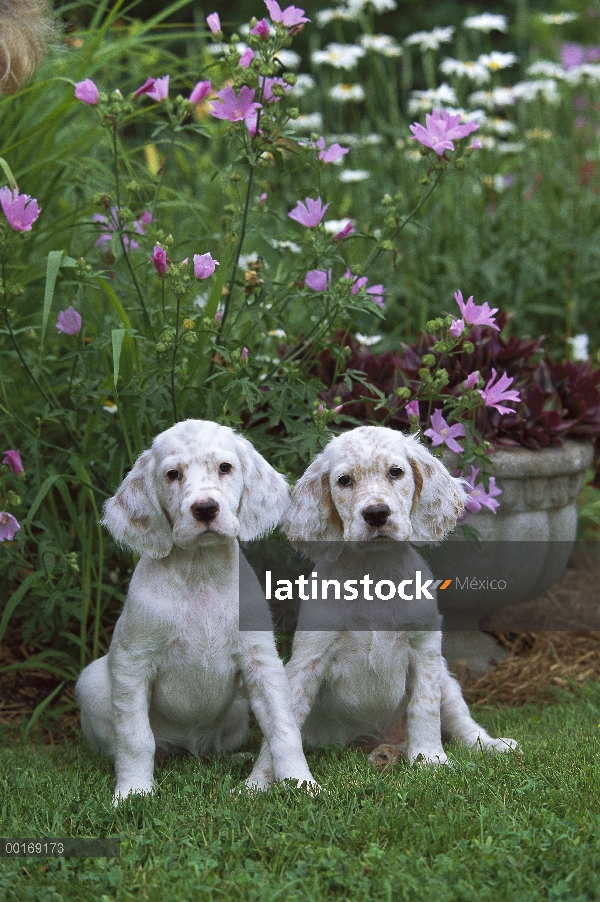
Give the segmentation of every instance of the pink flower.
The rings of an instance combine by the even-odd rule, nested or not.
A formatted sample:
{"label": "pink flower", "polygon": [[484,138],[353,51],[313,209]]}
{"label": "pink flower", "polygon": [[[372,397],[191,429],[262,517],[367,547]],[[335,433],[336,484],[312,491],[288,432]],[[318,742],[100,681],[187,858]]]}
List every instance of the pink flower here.
{"label": "pink flower", "polygon": [[18,189],[11,190],[8,186],[3,186],[0,190],[0,203],[9,225],[13,230],[22,231],[30,231],[33,223],[38,217],[40,213],[40,208],[36,199],[24,194],[18,194]]}
{"label": "pink flower", "polygon": [[466,435],[465,427],[461,424],[456,424],[450,427],[442,415],[441,409],[437,409],[431,416],[431,428],[424,431],[424,434],[431,438],[433,446],[435,447],[445,443],[450,450],[458,453],[465,450],[455,439]]}
{"label": "pink flower", "polygon": [[154,246],[154,252],[151,259],[158,274],[162,276],[166,273],[168,266],[166,250],[159,245]]}
{"label": "pink flower", "polygon": [[480,127],[473,120],[460,125],[461,113],[453,115],[446,110],[439,111],[433,110],[432,114],[426,114],[426,127],[418,123],[410,124],[410,128],[413,133],[413,138],[425,146],[433,149],[440,157],[446,149],[454,150],[453,141],[463,138]]}
{"label": "pink flower", "polygon": [[450,335],[454,338],[459,338],[464,331],[465,327],[465,323],[463,319],[458,320],[453,320],[449,330]]}
{"label": "pink flower", "polygon": [[364,287],[366,292],[372,295],[375,303],[383,309],[385,308],[383,297],[386,291],[385,287],[381,284],[368,287],[368,280],[366,276],[360,277],[354,276],[348,268],[344,274],[344,278],[352,278],[354,281],[354,285],[351,292],[354,295],[358,293],[360,289]]}
{"label": "pink flower", "polygon": [[272,77],[266,77],[268,78],[259,77],[259,83],[262,88],[263,86],[263,100],[268,103],[275,103],[280,101],[281,97],[274,94],[273,95],[272,88],[276,84],[283,88],[286,93],[291,89],[291,86],[285,83],[282,78]]}
{"label": "pink flower", "polygon": [[196,84],[191,93],[189,98],[192,103],[197,104],[199,103],[208,96],[212,89],[211,81],[201,81]]}
{"label": "pink flower", "polygon": [[155,102],[160,102],[168,98],[170,76],[166,75],[158,79],[150,78],[134,93],[134,98],[146,93]]}
{"label": "pink flower", "polygon": [[65,310],[59,312],[57,319],[56,327],[58,331],[71,336],[78,334],[82,326],[82,317],[71,305]]}
{"label": "pink flower", "polygon": [[265,40],[269,37],[270,31],[269,25],[266,19],[263,18],[251,29],[250,34],[258,36]]}
{"label": "pink flower", "polygon": [[1,511],[0,514],[0,542],[7,540],[11,541],[14,537],[16,533],[21,528],[14,516],[9,513]]}
{"label": "pink flower", "polygon": [[249,353],[247,348],[245,347],[244,347],[241,353],[241,360],[246,360],[248,359],[248,355]]}
{"label": "pink flower", "polygon": [[217,310],[214,319],[216,323],[219,323],[222,318],[223,314],[223,310]]}
{"label": "pink flower", "polygon": [[9,467],[9,468],[15,476],[20,477],[24,475],[24,469],[20,457],[20,452],[17,450],[6,450],[2,463]]}
{"label": "pink flower", "polygon": [[317,146],[320,151],[319,155],[319,159],[325,163],[330,163],[335,162],[340,159],[349,152],[349,148],[343,147],[337,143],[332,144],[327,150],[323,136],[317,140]]}
{"label": "pink flower", "polygon": [[213,259],[210,253],[206,253],[202,255],[195,254],[193,258],[195,279],[203,280],[211,276],[214,272],[217,265],[219,265],[218,261]]}
{"label": "pink flower", "polygon": [[477,139],[471,143],[470,148],[474,150],[481,149],[482,149],[483,145],[481,141]]}
{"label": "pink flower", "polygon": [[75,83],[75,97],[82,102],[91,105],[97,105],[99,98],[99,91],[94,82],[90,79],[86,79]]}
{"label": "pink flower", "polygon": [[261,108],[261,104],[254,101],[255,90],[246,86],[242,86],[238,95],[236,95],[234,90],[230,84],[216,94],[218,100],[212,101],[210,113],[213,116],[220,119],[227,119],[232,122],[243,120],[253,111]]}
{"label": "pink flower", "polygon": [[271,18],[274,24],[281,24],[289,28],[299,24],[305,23],[311,21],[304,17],[304,10],[291,6],[282,11],[276,0],[265,0],[265,4],[269,12]]}
{"label": "pink flower", "polygon": [[320,195],[316,200],[306,197],[306,205],[299,200],[296,206],[292,211],[288,213],[288,216],[307,228],[311,228],[315,227],[320,223],[324,216],[329,204],[323,205]]}
{"label": "pink flower", "polygon": [[137,97],[143,94],[145,94],[154,87],[155,83],[155,79],[149,77],[144,84],[135,91],[133,96]]}
{"label": "pink flower", "polygon": [[331,274],[332,270],[331,269],[326,272],[321,270],[312,270],[307,272],[304,280],[306,285],[313,290],[320,292],[326,291],[331,279]]}
{"label": "pink flower", "polygon": [[463,386],[465,390],[469,390],[473,388],[478,384],[479,376],[479,372],[477,371],[470,374],[465,381]]}
{"label": "pink flower", "polygon": [[456,291],[454,297],[460,309],[465,322],[471,325],[485,325],[500,331],[500,329],[492,318],[494,314],[498,311],[498,308],[491,309],[487,303],[478,306],[474,304],[472,295],[465,305],[461,291]]}
{"label": "pink flower", "polygon": [[515,378],[509,378],[504,372],[496,384],[494,384],[497,375],[496,370],[492,368],[492,377],[483,390],[479,390],[480,395],[484,400],[486,406],[495,408],[502,414],[507,414],[514,413],[515,411],[502,405],[501,402],[506,401],[520,401],[520,393],[515,390],[505,391],[513,382]]}
{"label": "pink flower", "polygon": [[352,221],[348,221],[346,225],[342,230],[333,235],[333,241],[339,241],[343,240],[355,231]]}
{"label": "pink flower", "polygon": [[502,490],[497,486],[495,477],[490,477],[489,482],[489,489],[487,493],[483,482],[476,484],[476,480],[481,468],[476,468],[471,465],[471,476],[465,477],[466,483],[465,488],[469,494],[469,498],[466,504],[466,509],[472,513],[480,513],[482,506],[487,506],[495,515],[500,505],[495,499],[495,496],[502,494]]}
{"label": "pink flower", "polygon": [[247,48],[240,58],[239,62],[239,66],[246,69],[249,67],[255,55],[254,52],[251,48]]}
{"label": "pink flower", "polygon": [[[110,217],[98,213],[94,214],[92,218],[93,222],[100,223],[104,225],[108,231],[101,233],[95,243],[95,246],[105,246],[110,244],[114,234],[119,233],[122,229],[122,224],[119,218],[119,211],[117,207],[113,206],[110,211]],[[152,215],[149,211],[145,211],[140,218],[132,223],[134,231],[139,235],[144,235],[148,224],[152,221]],[[123,242],[127,251],[140,248],[138,242],[125,231],[123,231]]]}
{"label": "pink flower", "polygon": [[220,18],[217,12],[215,12],[210,14],[206,17],[206,21],[211,32],[216,35],[220,32],[221,28]]}
{"label": "pink flower", "polygon": [[416,399],[406,404],[406,410],[409,417],[418,419],[420,415],[419,407],[419,403]]}
{"label": "pink flower", "polygon": [[266,201],[268,196],[266,192],[264,192],[260,195],[259,199],[259,203],[263,205]]}

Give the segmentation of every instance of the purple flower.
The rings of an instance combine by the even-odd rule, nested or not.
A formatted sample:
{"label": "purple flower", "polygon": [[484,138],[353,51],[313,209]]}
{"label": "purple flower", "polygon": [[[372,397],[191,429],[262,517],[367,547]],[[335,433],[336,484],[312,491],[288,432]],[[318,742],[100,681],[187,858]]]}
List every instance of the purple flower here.
{"label": "purple flower", "polygon": [[216,94],[219,99],[212,101],[210,113],[213,116],[220,119],[226,119],[232,122],[239,121],[244,119],[255,110],[261,108],[261,104],[254,101],[255,90],[246,86],[242,86],[238,96],[230,84]]}
{"label": "purple flower", "polygon": [[563,43],[560,48],[561,61],[565,69],[569,70],[584,63],[585,57],[584,47],[580,44],[574,43]]}
{"label": "purple flower", "polygon": [[[110,217],[98,213],[94,214],[92,218],[93,222],[100,223],[104,225],[108,231],[102,232],[96,241],[94,246],[105,246],[111,243],[113,235],[119,233],[122,229],[122,224],[119,219],[119,211],[117,207],[113,206],[110,211]],[[145,211],[140,218],[132,223],[134,231],[139,235],[144,235],[148,224],[151,222],[152,218],[150,211]],[[136,239],[130,237],[127,231],[123,230],[123,241],[126,251],[140,248]]]}
{"label": "purple flower", "polygon": [[217,12],[215,12],[210,14],[206,17],[206,21],[211,32],[216,35],[220,32],[221,28],[220,18]]}
{"label": "purple flower", "polygon": [[18,189],[11,190],[8,186],[3,186],[0,190],[0,203],[9,225],[13,230],[22,231],[30,231],[33,223],[38,217],[40,213],[40,208],[36,199],[32,198],[25,194],[18,194]]}
{"label": "purple flower", "polygon": [[247,348],[245,346],[242,350],[241,355],[241,360],[246,360],[248,359],[248,355],[249,353]]}
{"label": "purple flower", "polygon": [[469,390],[473,388],[478,384],[479,376],[479,372],[477,371],[470,374],[465,381],[463,387],[465,390]]}
{"label": "purple flower", "polygon": [[249,33],[253,35],[260,36],[264,40],[268,39],[270,32],[269,25],[266,19],[262,18]]}
{"label": "purple flower", "polygon": [[144,84],[135,91],[133,96],[137,97],[148,92],[148,90],[152,90],[155,84],[155,79],[150,77],[149,77]]}
{"label": "purple flower", "polygon": [[6,450],[2,463],[9,467],[9,468],[15,476],[20,477],[24,475],[24,469],[21,462],[20,453],[18,450]]}
{"label": "purple flower", "polygon": [[315,227],[320,223],[324,216],[329,204],[323,205],[320,195],[316,200],[306,197],[306,204],[298,201],[296,207],[288,213],[288,216],[307,228],[311,228]]}
{"label": "purple flower", "polygon": [[461,424],[456,424],[450,427],[442,415],[441,409],[436,409],[431,418],[431,428],[424,431],[424,434],[431,438],[433,446],[435,447],[445,443],[450,450],[459,453],[465,450],[455,439],[466,435],[465,427]]}
{"label": "purple flower", "polygon": [[465,477],[466,483],[465,487],[469,495],[466,505],[466,509],[472,513],[480,513],[482,506],[487,506],[495,515],[500,505],[495,499],[495,496],[502,494],[502,490],[497,486],[495,477],[490,477],[489,482],[489,489],[487,493],[483,482],[476,483],[476,479],[481,469],[471,466],[471,475]]}
{"label": "purple flower", "polygon": [[192,103],[197,104],[199,103],[208,96],[212,89],[211,81],[201,81],[196,84],[191,93],[189,98]]}
{"label": "purple flower", "polygon": [[420,414],[419,407],[419,403],[416,399],[406,404],[406,410],[410,418],[419,418]]}
{"label": "purple flower", "polygon": [[155,102],[160,102],[168,98],[170,76],[166,75],[158,79],[150,78],[134,93],[134,98],[146,93]]}
{"label": "purple flower", "polygon": [[460,337],[464,331],[465,327],[465,323],[463,319],[458,320],[453,320],[449,330],[451,336],[456,339]]}
{"label": "purple flower", "polygon": [[219,323],[222,318],[223,314],[223,310],[217,310],[214,319],[216,323]]}
{"label": "purple flower", "polygon": [[348,221],[342,230],[333,235],[333,241],[339,241],[343,240],[355,231],[352,221]]}
{"label": "purple flower", "polygon": [[476,139],[474,140],[473,140],[470,146],[471,149],[474,150],[482,149],[483,145],[481,141],[477,139]]}
{"label": "purple flower", "polygon": [[82,102],[91,105],[97,105],[99,98],[99,91],[94,82],[90,79],[86,79],[75,83],[75,97]]}
{"label": "purple flower", "polygon": [[344,274],[344,278],[352,278],[354,281],[354,285],[351,291],[353,295],[357,294],[361,288],[365,287],[365,291],[373,296],[373,301],[384,310],[385,306],[382,298],[386,291],[385,287],[381,284],[368,287],[368,280],[366,276],[358,277],[353,275],[348,268]]}
{"label": "purple flower", "polygon": [[473,301],[473,296],[470,297],[465,305],[461,291],[456,291],[454,297],[461,311],[462,316],[465,322],[471,325],[485,325],[500,331],[500,329],[492,318],[494,314],[498,311],[498,308],[491,309],[486,301],[483,305],[475,305]]}
{"label": "purple flower", "polygon": [[520,393],[515,390],[505,391],[513,382],[515,378],[509,378],[504,372],[496,384],[494,384],[497,375],[496,370],[492,368],[492,377],[483,390],[479,390],[480,395],[484,400],[486,406],[495,408],[502,414],[507,414],[514,413],[515,411],[502,405],[501,402],[506,401],[520,401]]}
{"label": "purple flower", "polygon": [[195,279],[203,280],[211,276],[214,272],[217,265],[219,265],[218,261],[213,259],[210,253],[206,253],[202,255],[195,254],[193,258]]}
{"label": "purple flower", "polygon": [[20,526],[14,516],[9,513],[2,511],[0,514],[0,542],[7,540],[11,541],[14,537],[16,533],[20,528]]}
{"label": "purple flower", "polygon": [[446,149],[454,150],[453,141],[463,138],[480,127],[472,120],[461,124],[461,113],[453,115],[446,110],[433,110],[432,114],[426,114],[426,127],[418,123],[410,124],[410,128],[413,133],[413,138],[425,146],[433,149],[440,157]]}
{"label": "purple flower", "polygon": [[263,205],[266,201],[268,196],[266,192],[264,192],[260,195],[259,199],[259,203]]}
{"label": "purple flower", "polygon": [[166,273],[168,266],[166,250],[159,245],[154,246],[154,252],[151,259],[158,274],[162,276]]}
{"label": "purple flower", "polygon": [[282,24],[286,27],[290,28],[299,24],[306,23],[310,21],[309,19],[304,17],[304,10],[291,6],[282,11],[276,0],[264,0],[270,16],[274,24]]}
{"label": "purple flower", "polygon": [[56,327],[58,331],[71,336],[78,334],[80,332],[82,325],[82,317],[71,305],[65,310],[59,312],[57,319]]}
{"label": "purple flower", "polygon": [[326,291],[331,279],[331,274],[332,270],[331,269],[326,272],[321,270],[312,270],[306,273],[305,280],[305,284],[310,288],[315,291],[321,292]]}
{"label": "purple flower", "polygon": [[254,52],[251,48],[247,48],[240,58],[239,62],[239,66],[247,70],[255,56]]}
{"label": "purple flower", "polygon": [[273,94],[272,89],[273,85],[278,85],[282,87],[286,93],[292,87],[285,83],[282,78],[272,77],[266,77],[268,78],[259,77],[259,83],[262,88],[263,86],[263,100],[268,103],[275,103],[280,101],[281,97]]}

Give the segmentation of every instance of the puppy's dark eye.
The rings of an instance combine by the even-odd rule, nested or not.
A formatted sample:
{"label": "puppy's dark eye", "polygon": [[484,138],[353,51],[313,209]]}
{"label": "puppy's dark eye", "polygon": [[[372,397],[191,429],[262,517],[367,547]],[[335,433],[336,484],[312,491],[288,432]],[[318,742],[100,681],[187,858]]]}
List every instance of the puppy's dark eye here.
{"label": "puppy's dark eye", "polygon": [[403,468],[399,467],[392,467],[389,472],[389,476],[393,479],[397,479],[401,477],[404,473]]}
{"label": "puppy's dark eye", "polygon": [[176,481],[181,478],[181,474],[179,470],[172,468],[167,471],[166,476],[169,481]]}
{"label": "puppy's dark eye", "polygon": [[344,474],[339,477],[337,481],[340,486],[346,487],[351,485],[352,484],[352,480],[350,476],[346,474]]}
{"label": "puppy's dark eye", "polygon": [[225,474],[229,473],[232,469],[232,465],[228,462],[224,462],[219,465],[219,471],[224,474]]}

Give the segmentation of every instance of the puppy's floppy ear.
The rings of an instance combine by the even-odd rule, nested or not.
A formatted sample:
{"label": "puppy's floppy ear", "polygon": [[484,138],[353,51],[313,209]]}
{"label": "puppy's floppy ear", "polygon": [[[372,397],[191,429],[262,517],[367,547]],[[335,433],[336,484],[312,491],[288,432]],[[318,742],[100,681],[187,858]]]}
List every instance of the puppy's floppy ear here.
{"label": "puppy's floppy ear", "polygon": [[406,437],[404,449],[409,459],[415,480],[415,493],[411,515],[412,535],[410,540],[428,542],[439,541],[455,527],[457,520],[464,508],[468,497],[463,485],[465,481],[452,476],[442,462],[433,456],[420,442],[417,436]]}
{"label": "puppy's floppy ear", "polygon": [[318,455],[297,483],[292,494],[292,501],[283,522],[283,527],[289,540],[293,542],[318,542],[322,541],[335,542],[343,540],[343,525],[339,514],[332,500],[329,483],[330,455],[327,448]]}
{"label": "puppy's floppy ear", "polygon": [[235,435],[236,449],[241,466],[244,485],[237,516],[239,521],[239,540],[246,541],[256,539],[274,529],[280,522],[289,504],[289,488],[284,477],[280,474],[260,455],[249,441],[241,436]]}
{"label": "puppy's floppy ear", "polygon": [[152,452],[147,450],[139,457],[115,494],[105,505],[102,524],[107,527],[116,541],[129,547],[140,554],[146,553],[155,558],[163,558],[169,554],[173,546],[172,529],[160,504],[157,492],[157,476]]}

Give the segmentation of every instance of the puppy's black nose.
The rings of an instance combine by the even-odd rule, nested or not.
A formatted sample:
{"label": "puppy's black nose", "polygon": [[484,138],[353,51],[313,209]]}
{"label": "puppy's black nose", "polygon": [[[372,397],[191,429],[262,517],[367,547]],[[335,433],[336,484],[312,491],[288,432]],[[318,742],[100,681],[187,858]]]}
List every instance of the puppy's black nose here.
{"label": "puppy's black nose", "polygon": [[219,510],[219,505],[213,498],[208,498],[207,500],[200,502],[195,502],[191,507],[191,511],[194,518],[199,521],[207,523],[212,521],[217,517]]}
{"label": "puppy's black nose", "polygon": [[390,507],[386,504],[369,505],[361,512],[364,519],[370,526],[376,527],[380,527],[385,525],[391,513]]}

